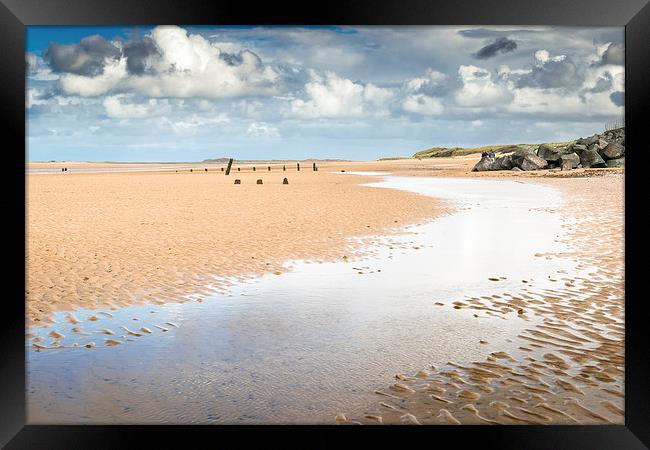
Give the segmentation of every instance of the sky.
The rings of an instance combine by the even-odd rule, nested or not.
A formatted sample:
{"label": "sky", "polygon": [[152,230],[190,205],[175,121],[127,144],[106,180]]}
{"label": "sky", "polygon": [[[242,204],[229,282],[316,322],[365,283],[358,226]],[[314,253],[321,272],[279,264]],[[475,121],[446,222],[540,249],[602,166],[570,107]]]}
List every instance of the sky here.
{"label": "sky", "polygon": [[515,143],[557,142],[602,132],[606,123],[624,117],[624,29],[588,27],[518,27],[406,26],[388,27],[194,26],[88,27],[31,26],[27,28],[26,80],[27,161],[195,161],[223,157],[264,160],[321,158],[367,160],[390,156],[407,156],[430,147],[476,146]]}

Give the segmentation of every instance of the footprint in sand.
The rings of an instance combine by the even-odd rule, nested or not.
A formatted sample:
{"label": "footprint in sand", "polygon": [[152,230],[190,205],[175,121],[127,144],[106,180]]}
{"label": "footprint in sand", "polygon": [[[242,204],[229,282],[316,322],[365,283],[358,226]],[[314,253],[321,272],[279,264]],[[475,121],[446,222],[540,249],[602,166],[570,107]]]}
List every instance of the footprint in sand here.
{"label": "footprint in sand", "polygon": [[90,315],[92,316],[88,317],[88,320],[93,321],[98,321],[102,319],[94,315]]}
{"label": "footprint in sand", "polygon": [[118,340],[110,339],[106,339],[105,341],[106,345],[111,346],[120,345],[118,344],[123,344],[123,342]]}
{"label": "footprint in sand", "polygon": [[62,334],[54,330],[47,335],[55,339],[63,339],[65,336]]}

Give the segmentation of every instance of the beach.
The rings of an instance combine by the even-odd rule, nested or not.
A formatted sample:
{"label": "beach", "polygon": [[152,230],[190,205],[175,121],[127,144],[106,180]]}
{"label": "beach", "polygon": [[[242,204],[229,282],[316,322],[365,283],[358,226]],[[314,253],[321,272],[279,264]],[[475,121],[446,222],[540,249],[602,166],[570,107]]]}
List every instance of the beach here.
{"label": "beach", "polygon": [[[343,340],[361,348],[375,345],[363,339],[376,335],[381,342],[375,352],[390,355],[377,366],[359,367],[364,380],[351,382],[354,391],[365,390],[355,404],[344,404],[345,390],[315,414],[317,423],[451,423],[478,424],[623,423],[624,339],[623,174],[621,169],[523,172],[470,172],[479,156],[371,162],[318,162],[318,172],[305,161],[298,173],[294,163],[255,164],[235,165],[226,177],[218,164],[138,165],[76,164],[66,173],[59,172],[61,163],[34,164],[26,182],[27,234],[27,307],[28,343],[43,347],[38,353],[87,351],[83,349],[55,349],[70,342],[69,328],[82,344],[89,341],[79,330],[104,317],[92,310],[104,310],[106,322],[127,308],[171,307],[181,320],[198,301],[206,309],[215,296],[255,293],[246,283],[259,279],[286,294],[295,286],[305,297],[279,304],[298,316],[291,303],[309,298],[309,290],[291,272],[310,274],[314,288],[327,273],[300,265],[335,267],[348,263],[357,277],[376,277],[358,297],[368,297],[372,284],[398,287],[385,301],[422,289],[411,303],[418,335],[379,334],[368,328]],[[478,254],[464,242],[441,243],[437,233],[462,228],[462,213],[489,218],[497,229],[487,230],[494,242],[481,251],[504,256],[490,263],[502,273],[478,270],[439,279],[435,292],[419,278],[391,278],[389,259],[413,260],[430,243],[429,258],[449,252],[449,259],[460,265],[467,257],[453,256],[456,247],[468,255]],[[33,421],[85,421],[95,423],[143,421],[143,417],[107,404],[107,395],[128,398],[131,388],[118,392],[93,380],[94,396],[84,418],[42,408],[49,394],[36,395],[30,415]],[[303,410],[291,411],[289,407],[256,410],[250,421],[290,423],[312,422]],[[431,350],[444,323],[452,324],[459,358]],[[533,242],[523,243],[527,230],[512,230],[519,222],[502,219],[514,207],[512,219],[525,220],[528,211],[540,219]],[[328,364],[326,355],[300,374],[320,381],[337,378],[319,366]],[[320,306],[296,324],[305,329],[315,328],[317,313],[327,316],[328,299],[319,297]],[[127,335],[111,338],[124,344],[157,337],[131,328]],[[458,192],[465,188],[474,203],[462,204],[463,195],[445,194],[442,189],[453,181],[458,180]],[[137,406],[143,412],[181,402],[179,397],[165,404],[141,398]],[[341,297],[354,288],[345,278],[330,307],[342,309]],[[96,336],[91,351],[123,351]],[[368,319],[368,327],[397,316],[387,303],[384,315]],[[37,336],[40,324],[60,332],[47,342]],[[231,333],[250,333],[250,327],[264,327],[262,319]],[[509,248],[527,253],[512,256],[512,273],[507,273]],[[129,312],[128,320],[142,320],[145,309]],[[191,418],[191,422],[212,422],[211,413]],[[504,213],[499,217],[488,216],[492,204]],[[329,340],[326,327],[318,338],[323,346]],[[171,420],[151,413],[144,421]],[[213,421],[233,421],[239,418],[225,414]],[[354,368],[353,362],[342,357],[341,367]],[[389,347],[416,347],[393,354]],[[409,327],[409,323],[385,323],[386,327]],[[408,234],[431,234],[429,242]],[[506,193],[520,188],[521,193],[509,200]],[[434,273],[444,273],[444,264],[438,261]],[[188,319],[179,330],[198,325]],[[332,356],[344,352],[332,343]],[[164,325],[167,337],[175,326]],[[250,384],[242,383],[242,392],[252,389]],[[271,421],[268,410],[280,415]],[[264,346],[246,341],[252,349]],[[287,370],[278,368],[277,379]],[[372,261],[354,265],[347,261]]]}

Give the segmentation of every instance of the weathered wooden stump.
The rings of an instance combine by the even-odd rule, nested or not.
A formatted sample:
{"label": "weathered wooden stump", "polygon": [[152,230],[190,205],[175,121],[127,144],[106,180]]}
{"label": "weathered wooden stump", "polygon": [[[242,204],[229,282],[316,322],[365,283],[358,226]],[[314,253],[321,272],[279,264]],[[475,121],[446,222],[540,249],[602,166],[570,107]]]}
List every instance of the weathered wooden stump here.
{"label": "weathered wooden stump", "polygon": [[208,169],[207,168],[203,169],[206,171],[204,172],[208,172]]}
{"label": "weathered wooden stump", "polygon": [[190,172],[193,172],[193,169],[190,169]]}
{"label": "weathered wooden stump", "polygon": [[234,184],[241,184],[241,180],[239,179],[235,179],[234,182]]}
{"label": "weathered wooden stump", "polygon": [[286,171],[286,167],[287,166],[283,165],[283,171]]}
{"label": "weathered wooden stump", "polygon": [[297,171],[300,171],[300,165],[301,164],[297,163]]}
{"label": "weathered wooden stump", "polygon": [[288,185],[289,183],[288,184],[288,179],[286,177],[283,179],[283,183],[284,185]]}
{"label": "weathered wooden stump", "polygon": [[263,183],[262,179],[257,179],[257,184],[259,185],[263,184]]}
{"label": "weathered wooden stump", "polygon": [[233,161],[232,157],[231,159],[229,159],[228,165],[226,170],[225,175],[229,175],[230,173],[231,168]]}
{"label": "weathered wooden stump", "polygon": [[315,161],[313,164],[313,171],[317,171],[317,167]]}
{"label": "weathered wooden stump", "polygon": [[224,170],[224,169],[222,166],[221,169],[222,173]]}
{"label": "weathered wooden stump", "polygon": [[237,170],[238,171],[242,170],[238,167]]}
{"label": "weathered wooden stump", "polygon": [[271,166],[268,166],[268,171],[271,171]]}
{"label": "weathered wooden stump", "polygon": [[254,165],[253,167],[253,171],[255,172],[256,171],[256,167]]}

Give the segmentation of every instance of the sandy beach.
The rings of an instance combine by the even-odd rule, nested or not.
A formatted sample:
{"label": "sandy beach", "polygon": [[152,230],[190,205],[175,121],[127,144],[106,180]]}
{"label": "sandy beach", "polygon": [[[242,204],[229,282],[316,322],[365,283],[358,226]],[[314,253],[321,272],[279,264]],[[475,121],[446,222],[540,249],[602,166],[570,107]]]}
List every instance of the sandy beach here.
{"label": "sandy beach", "polygon": [[[28,325],[48,322],[50,312],[95,307],[111,308],[147,302],[183,301],[187,295],[209,295],[208,286],[224,286],[217,278],[249,276],[283,271],[282,262],[291,259],[333,260],[343,258],[350,249],[345,237],[384,234],[443,212],[444,206],[431,198],[390,190],[381,190],[360,186],[367,178],[329,173],[337,168],[322,167],[315,173],[307,163],[299,173],[292,164],[285,173],[278,164],[269,173],[266,164],[252,171],[252,164],[226,176],[219,170],[221,166],[196,166],[191,173],[187,167],[160,172],[74,172],[75,169],[105,169],[106,165],[78,164],[68,172],[28,175],[26,184],[27,234],[27,281],[26,292]],[[241,185],[234,185],[234,179],[241,179]],[[263,185],[256,185],[256,179],[263,179]],[[290,184],[281,184],[286,176]],[[356,164],[347,164],[348,170]]]}
{"label": "sandy beach", "polygon": [[[317,173],[306,162],[298,173],[293,165],[273,165],[270,173],[264,165],[246,165],[226,177],[217,165],[173,165],[148,170],[80,163],[68,173],[34,173],[27,176],[27,325],[50,324],[54,313],[82,309],[102,308],[115,311],[131,305],[181,303],[205,297],[259,275],[285,273],[287,260],[340,261],[362,255],[365,247],[349,240],[354,237],[370,242],[376,237],[400,233],[405,227],[455,213],[458,208],[442,199],[394,189],[381,189],[362,185],[381,178],[340,173],[374,171],[402,176],[501,179],[559,190],[565,203],[553,210],[563,218],[563,233],[554,237],[567,249],[561,254],[535,254],[540,260],[569,259],[589,275],[549,272],[542,288],[538,280],[522,279],[518,290],[500,291],[498,278],[485,280],[491,295],[468,296],[459,290],[455,298],[433,299],[429,308],[467,315],[471,320],[499,318],[521,330],[507,337],[508,351],[487,339],[464,343],[488,354],[485,360],[456,360],[410,373],[397,373],[394,380],[376,381],[376,402],[341,410],[332,423],[489,424],[623,423],[624,341],[623,170],[540,171],[533,173],[471,173],[478,156],[421,160],[320,163]],[[61,163],[46,163],[31,168],[54,171]],[[507,230],[494,230],[502,235],[507,245]],[[281,184],[286,175],[290,185]]]}

